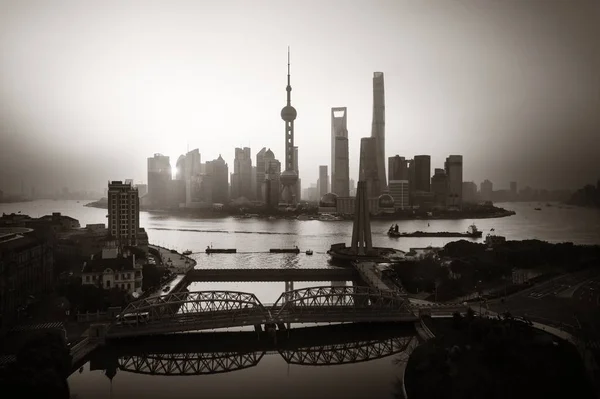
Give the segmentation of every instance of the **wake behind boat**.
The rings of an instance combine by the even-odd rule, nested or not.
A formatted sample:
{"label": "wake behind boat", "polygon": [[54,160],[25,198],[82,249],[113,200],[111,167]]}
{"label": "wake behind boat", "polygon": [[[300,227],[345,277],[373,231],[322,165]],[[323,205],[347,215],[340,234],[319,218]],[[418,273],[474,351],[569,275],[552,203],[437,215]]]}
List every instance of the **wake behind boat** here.
{"label": "wake behind boat", "polygon": [[394,238],[403,237],[459,237],[478,238],[482,238],[482,231],[479,231],[475,225],[473,224],[468,228],[467,232],[462,233],[460,232],[425,232],[421,231],[409,232],[399,232],[397,224],[391,226],[387,233],[387,235]]}

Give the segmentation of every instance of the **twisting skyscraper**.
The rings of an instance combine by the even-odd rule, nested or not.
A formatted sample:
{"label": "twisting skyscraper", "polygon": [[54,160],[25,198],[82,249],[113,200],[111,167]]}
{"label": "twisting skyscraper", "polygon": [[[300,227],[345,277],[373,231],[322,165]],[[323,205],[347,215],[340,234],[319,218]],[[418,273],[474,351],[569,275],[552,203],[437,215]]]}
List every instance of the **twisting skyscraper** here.
{"label": "twisting skyscraper", "polygon": [[376,159],[377,171],[380,188],[383,191],[387,190],[385,164],[386,160],[385,155],[385,108],[384,85],[384,77],[383,72],[374,72],[373,81],[373,113],[371,137],[376,140]]}
{"label": "twisting skyscraper", "polygon": [[290,53],[288,48],[288,64],[287,85],[286,89],[287,93],[287,105],[281,110],[281,117],[285,122],[285,169],[280,178],[282,186],[282,198],[287,204],[296,205],[297,198],[296,191],[298,176],[295,166],[294,157],[295,153],[294,142],[294,121],[297,115],[295,108],[291,104],[291,92],[292,90],[290,80]]}

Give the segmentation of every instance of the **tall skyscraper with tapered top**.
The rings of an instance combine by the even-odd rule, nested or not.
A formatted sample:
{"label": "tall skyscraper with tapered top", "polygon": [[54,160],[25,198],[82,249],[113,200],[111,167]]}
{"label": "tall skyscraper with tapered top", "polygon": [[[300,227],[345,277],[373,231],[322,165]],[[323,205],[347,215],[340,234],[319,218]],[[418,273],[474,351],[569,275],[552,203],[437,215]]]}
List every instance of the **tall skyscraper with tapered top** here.
{"label": "tall skyscraper with tapered top", "polygon": [[331,108],[331,191],[337,195],[343,197],[349,197],[349,154],[348,141],[347,118],[347,107]]}
{"label": "tall skyscraper with tapered top", "polygon": [[295,109],[291,104],[291,92],[292,90],[290,80],[290,53],[288,48],[288,64],[287,85],[286,89],[287,95],[287,105],[281,110],[281,117],[285,123],[285,171],[281,173],[280,180],[282,187],[282,200],[290,205],[297,205],[297,195],[296,191],[298,178],[298,174],[295,169],[294,154],[295,156],[294,139],[294,121],[297,117],[297,113]]}
{"label": "tall skyscraper with tapered top", "polygon": [[383,191],[387,190],[386,174],[385,165],[386,161],[385,152],[385,107],[384,84],[384,76],[383,72],[374,72],[373,81],[373,113],[371,137],[375,139],[376,143],[376,161],[379,184],[379,189]]}

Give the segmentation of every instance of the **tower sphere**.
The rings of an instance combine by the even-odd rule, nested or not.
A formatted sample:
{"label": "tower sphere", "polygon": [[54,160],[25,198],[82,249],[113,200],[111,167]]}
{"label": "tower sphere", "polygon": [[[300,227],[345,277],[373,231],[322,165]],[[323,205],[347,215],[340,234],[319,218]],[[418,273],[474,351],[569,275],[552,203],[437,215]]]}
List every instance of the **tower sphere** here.
{"label": "tower sphere", "polygon": [[280,182],[284,185],[291,185],[296,183],[298,179],[298,176],[295,170],[287,170],[283,172],[282,172],[280,176]]}
{"label": "tower sphere", "polygon": [[282,109],[281,114],[282,119],[287,122],[290,122],[295,120],[297,115],[295,108],[290,105],[287,105]]}

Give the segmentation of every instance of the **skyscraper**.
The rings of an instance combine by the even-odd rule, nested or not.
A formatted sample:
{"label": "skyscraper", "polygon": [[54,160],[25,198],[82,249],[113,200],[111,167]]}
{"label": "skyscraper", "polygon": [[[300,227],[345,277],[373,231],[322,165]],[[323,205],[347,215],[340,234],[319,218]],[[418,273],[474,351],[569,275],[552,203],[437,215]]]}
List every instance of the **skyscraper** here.
{"label": "skyscraper", "polygon": [[347,107],[331,108],[331,184],[332,192],[342,197],[349,197],[349,155],[348,142],[347,119]]}
{"label": "skyscraper", "polygon": [[364,181],[366,185],[366,191],[368,198],[377,198],[381,193],[379,175],[378,171],[376,154],[377,150],[377,143],[376,139],[372,137],[361,138],[360,156],[359,163],[359,182]]}
{"label": "skyscraper", "polygon": [[319,199],[323,196],[329,192],[328,187],[328,182],[329,178],[328,173],[328,169],[327,165],[320,165],[319,168],[319,177],[318,181],[319,195],[318,193]]}
{"label": "skyscraper", "polygon": [[220,154],[217,159],[212,161],[206,162],[206,174],[211,175],[212,187],[212,201],[216,203],[220,203],[224,204],[228,203],[229,197],[229,182],[228,184],[229,177],[228,166]]}
{"label": "skyscraper", "polygon": [[480,184],[480,189],[481,199],[484,201],[492,201],[493,187],[493,183],[490,181],[486,179],[485,181]]}
{"label": "skyscraper", "polygon": [[409,180],[407,160],[405,158],[398,155],[388,158],[388,180]]}
{"label": "skyscraper", "polygon": [[264,153],[265,179],[263,185],[263,198],[268,208],[276,207],[278,205],[280,198],[280,190],[281,184],[280,180],[281,172],[281,164],[275,157],[273,152],[269,149]]}
{"label": "skyscraper", "polygon": [[267,150],[264,146],[256,155],[256,185],[257,189],[256,194],[256,199],[259,201],[264,201],[263,192],[263,184],[265,180],[265,161],[264,157]]}
{"label": "skyscraper", "polygon": [[137,236],[139,229],[139,198],[137,188],[133,187],[131,182],[113,181],[108,183],[108,230],[120,246],[129,245],[133,246],[137,245]]}
{"label": "skyscraper", "polygon": [[448,177],[449,197],[448,206],[459,207],[462,205],[462,191],[463,169],[463,159],[462,155],[451,155],[446,158],[445,167],[445,172]]}
{"label": "skyscraper", "polygon": [[164,207],[168,205],[168,201],[169,183],[172,178],[170,162],[169,157],[156,153],[153,158],[148,158],[148,166],[147,170],[148,176],[148,192],[150,203],[154,206]]}
{"label": "skyscraper", "polygon": [[414,181],[415,179],[414,189],[415,191],[430,192],[431,165],[431,157],[428,155],[418,155],[414,157]]}
{"label": "skyscraper", "polygon": [[445,207],[450,204],[449,199],[450,190],[449,177],[444,169],[436,168],[433,175],[431,179],[431,191],[434,196],[434,205],[441,207]]}
{"label": "skyscraper", "polygon": [[234,170],[231,176],[231,199],[236,199],[244,196],[247,199],[253,199],[254,195],[251,191],[252,184],[251,180],[252,176],[252,170],[251,149],[247,147],[242,148],[235,148]]}
{"label": "skyscraper", "polygon": [[[371,137],[376,140],[376,164],[379,183],[379,190],[384,191],[387,189],[385,166],[385,107],[384,84],[384,76],[383,72],[374,72],[373,79],[373,112]],[[378,192],[376,196],[377,196],[382,192]]]}
{"label": "skyscraper", "polygon": [[297,116],[297,112],[291,104],[291,92],[292,90],[290,80],[290,54],[288,49],[288,68],[286,92],[287,92],[287,105],[281,110],[281,117],[285,122],[285,171],[281,173],[282,195],[284,201],[292,205],[296,205],[297,201],[296,185],[298,179],[298,175],[294,168],[294,121]]}

